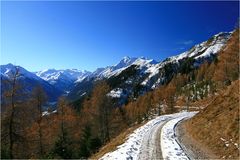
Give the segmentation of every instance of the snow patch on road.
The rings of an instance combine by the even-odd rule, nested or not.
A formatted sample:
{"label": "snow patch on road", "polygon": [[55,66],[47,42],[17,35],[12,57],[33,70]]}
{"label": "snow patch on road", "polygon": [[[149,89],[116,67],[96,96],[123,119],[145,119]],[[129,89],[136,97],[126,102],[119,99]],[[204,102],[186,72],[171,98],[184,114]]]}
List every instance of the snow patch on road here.
{"label": "snow patch on road", "polygon": [[186,160],[190,159],[188,157],[181,147],[177,140],[175,133],[175,127],[179,121],[180,121],[185,118],[189,118],[195,115],[197,113],[195,112],[186,112],[176,118],[171,120],[164,125],[161,132],[161,145],[162,155],[163,159],[174,160],[182,160],[186,159]]}
{"label": "snow patch on road", "polygon": [[179,118],[177,122],[176,120],[176,123],[180,120],[186,117],[194,115],[192,112],[183,112],[179,113],[160,116],[150,121],[144,125],[135,130],[127,139],[126,142],[121,145],[119,145],[115,151],[107,153],[101,158],[99,159],[104,160],[116,160],[129,159],[133,160],[138,159],[139,151],[140,153],[140,148],[142,144],[144,137],[151,132],[153,128],[161,122],[171,119],[180,117]]}

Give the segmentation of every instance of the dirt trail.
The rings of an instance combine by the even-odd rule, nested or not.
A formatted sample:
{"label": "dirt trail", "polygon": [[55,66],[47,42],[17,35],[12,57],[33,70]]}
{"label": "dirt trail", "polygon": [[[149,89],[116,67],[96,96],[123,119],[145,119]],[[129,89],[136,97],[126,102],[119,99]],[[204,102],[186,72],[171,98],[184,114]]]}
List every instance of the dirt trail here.
{"label": "dirt trail", "polygon": [[142,145],[140,149],[140,154],[139,152],[138,158],[139,160],[154,159],[154,160],[158,159],[164,159],[162,158],[161,147],[161,130],[164,125],[165,124],[170,120],[173,118],[170,118],[163,121],[158,122],[151,130],[152,131],[146,134],[142,143]]}

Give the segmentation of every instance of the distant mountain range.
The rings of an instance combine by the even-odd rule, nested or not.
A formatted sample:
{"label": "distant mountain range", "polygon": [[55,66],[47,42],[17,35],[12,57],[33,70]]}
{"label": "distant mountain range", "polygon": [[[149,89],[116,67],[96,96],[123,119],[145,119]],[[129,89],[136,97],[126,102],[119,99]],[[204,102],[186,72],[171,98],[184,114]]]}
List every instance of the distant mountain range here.
{"label": "distant mountain range", "polygon": [[[211,61],[222,48],[230,37],[232,32],[222,32],[216,35],[215,35],[208,40],[194,46],[189,50],[178,55],[168,58],[161,62],[149,59],[143,57],[137,58],[124,57],[120,62],[115,65],[97,69],[93,72],[77,70],[78,69],[71,69],[61,70],[49,69],[32,73],[19,66],[21,74],[21,81],[25,83],[29,91],[37,84],[41,84],[48,95],[51,101],[56,101],[60,95],[67,94],[70,99],[76,100],[89,93],[97,81],[102,80],[106,80],[112,89],[108,95],[116,99],[120,99],[120,103],[124,103],[129,99],[133,99],[144,93],[170,81],[172,77],[178,73],[183,73],[197,67],[206,60]],[[15,66],[11,64],[1,65],[1,79],[9,78],[10,73],[14,70]]]}
{"label": "distant mountain range", "polygon": [[83,71],[75,69],[58,70],[54,69],[48,69],[43,71],[35,72],[35,73],[37,76],[48,82],[56,88],[65,92],[69,92],[69,89],[70,91],[73,86],[74,88],[74,83],[80,82],[81,81],[85,78],[91,74],[91,72],[85,70]]}
{"label": "distant mountain range", "polygon": [[25,92],[31,92],[32,89],[38,85],[41,85],[48,97],[48,100],[52,102],[57,100],[57,99],[62,93],[62,91],[58,89],[41,78],[37,76],[33,73],[28,71],[22,67],[21,66],[13,66],[15,65],[8,63],[10,64],[5,65],[1,65],[1,93],[3,93],[5,91],[6,87],[4,81],[4,80],[9,79],[10,79],[13,74],[14,72],[15,74],[16,67],[18,67],[21,75],[18,80],[19,80],[18,82],[20,83],[23,88]]}

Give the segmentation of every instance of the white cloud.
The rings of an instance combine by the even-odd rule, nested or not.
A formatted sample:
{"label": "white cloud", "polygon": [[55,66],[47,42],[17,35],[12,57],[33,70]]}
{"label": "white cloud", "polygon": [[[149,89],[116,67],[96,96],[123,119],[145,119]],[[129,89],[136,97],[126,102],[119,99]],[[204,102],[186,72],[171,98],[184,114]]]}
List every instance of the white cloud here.
{"label": "white cloud", "polygon": [[178,44],[184,45],[188,45],[193,44],[194,41],[192,40],[186,40],[178,42]]}

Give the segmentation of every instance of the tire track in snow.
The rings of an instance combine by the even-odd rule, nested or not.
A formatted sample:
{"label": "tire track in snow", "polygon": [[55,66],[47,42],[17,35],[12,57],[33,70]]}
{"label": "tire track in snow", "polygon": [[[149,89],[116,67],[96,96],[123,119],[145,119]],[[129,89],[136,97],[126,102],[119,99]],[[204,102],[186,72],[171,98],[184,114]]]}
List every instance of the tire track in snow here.
{"label": "tire track in snow", "polygon": [[139,154],[137,159],[141,160],[152,159],[162,159],[161,146],[160,147],[161,130],[164,124],[170,120],[170,118],[167,119],[162,121],[157,122],[154,126],[153,128],[152,126],[151,132],[146,133],[142,142],[142,143]]}

